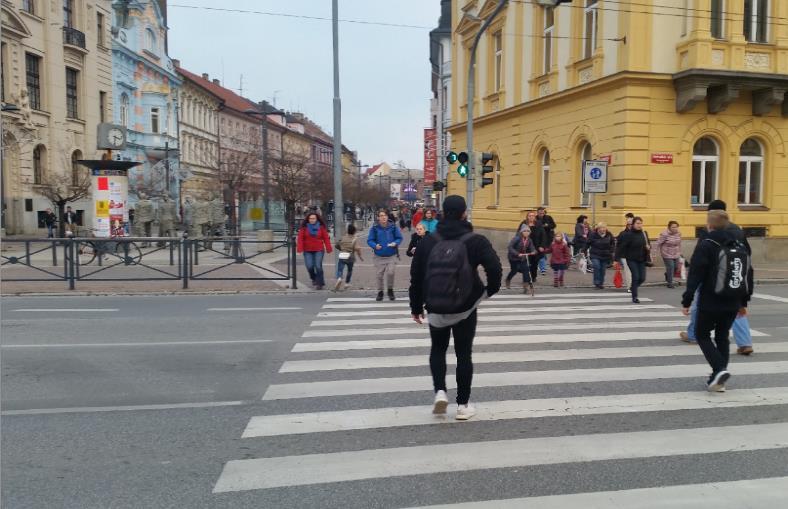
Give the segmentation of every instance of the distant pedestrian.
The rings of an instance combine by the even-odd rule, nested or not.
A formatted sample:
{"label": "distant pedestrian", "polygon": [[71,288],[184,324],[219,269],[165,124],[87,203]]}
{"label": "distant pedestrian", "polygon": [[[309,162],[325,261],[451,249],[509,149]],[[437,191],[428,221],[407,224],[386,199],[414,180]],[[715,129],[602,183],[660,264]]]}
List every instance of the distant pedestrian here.
{"label": "distant pedestrian", "polygon": [[[434,397],[433,414],[444,414],[448,405],[446,378],[446,354],[452,333],[454,337],[454,348],[457,359],[456,375],[457,387],[457,410],[455,416],[456,420],[466,420],[474,416],[476,411],[469,401],[473,374],[472,351],[477,321],[477,308],[485,293],[489,298],[500,290],[502,271],[500,261],[488,239],[473,232],[473,226],[467,221],[466,204],[464,198],[453,195],[446,198],[443,205],[444,219],[439,223],[436,233],[426,236],[419,245],[411,266],[411,282],[409,291],[411,312],[414,321],[421,324],[427,311],[431,340],[430,367],[433,380]],[[487,284],[486,289],[478,273],[479,265],[485,268]]]}
{"label": "distant pedestrian", "polygon": [[43,217],[43,221],[47,229],[47,238],[55,238],[55,228],[57,219],[51,208],[47,208]]}
{"label": "distant pedestrian", "polygon": [[66,235],[70,237],[76,236],[77,232],[77,226],[78,218],[77,213],[73,211],[71,206],[67,206],[64,216],[64,220]]}
{"label": "distant pedestrian", "polygon": [[569,266],[571,258],[571,251],[565,240],[565,236],[560,232],[556,232],[554,236],[553,241],[548,251],[551,255],[550,265],[554,273],[554,287],[564,287],[564,276]]}
{"label": "distant pedestrian", "polygon": [[426,235],[428,235],[426,228],[423,223],[419,223],[416,227],[415,232],[412,234],[410,242],[406,252],[407,257],[414,257],[417,247]]}
{"label": "distant pedestrian", "polygon": [[[620,264],[623,270],[624,282],[627,292],[631,292],[632,280],[632,274],[626,262],[626,258],[620,259]],[[625,228],[620,232],[616,238],[616,245],[617,247],[624,235],[632,229],[632,222],[635,214],[627,213],[625,216]]]}
{"label": "distant pedestrian", "polygon": [[589,249],[589,255],[592,263],[593,271],[593,278],[594,286],[598,289],[604,289],[605,275],[607,267],[610,265],[615,254],[615,239],[609,231],[606,223],[600,222],[596,226],[593,232],[590,233],[588,241]]}
{"label": "distant pedestrian", "polygon": [[643,220],[639,217],[634,217],[632,225],[632,229],[623,234],[617,247],[616,254],[616,258],[620,260],[624,259],[632,274],[631,296],[633,303],[640,303],[638,296],[638,289],[646,281],[646,265],[650,255],[650,248],[647,232],[643,230]]}
{"label": "distant pedestrian", "polygon": [[394,286],[395,272],[398,255],[398,248],[403,239],[400,229],[389,220],[389,215],[384,209],[378,212],[378,222],[370,228],[367,243],[373,250],[374,255],[373,260],[376,272],[378,292],[376,300],[382,302],[384,295],[384,277],[388,288],[388,296],[391,301],[395,301]]}
{"label": "distant pedestrian", "polygon": [[327,228],[322,218],[316,212],[308,212],[299,229],[297,240],[297,252],[304,254],[304,261],[314,289],[321,290],[325,287],[324,273],[322,264],[325,253],[332,253],[332,248],[330,238]]}
{"label": "distant pedestrian", "polygon": [[358,245],[357,228],[352,224],[347,227],[347,232],[336,245],[338,252],[338,257],[336,271],[336,276],[335,291],[342,290],[344,269],[347,268],[347,273],[344,285],[344,289],[349,289],[356,257],[363,262],[363,259],[360,246]]}
{"label": "distant pedestrian", "polygon": [[665,277],[668,288],[674,288],[674,275],[678,267],[679,259],[681,255],[681,234],[679,228],[679,223],[675,221],[670,221],[666,230],[661,233],[656,243],[665,266]]}
{"label": "distant pedestrian", "polygon": [[[708,235],[698,242],[691,259],[687,287],[682,298],[683,315],[690,315],[690,307],[698,291],[698,306],[699,311],[696,324],[697,341],[712,371],[707,383],[707,389],[711,392],[724,392],[726,382],[731,376],[727,369],[729,360],[729,331],[736,317],[747,315],[747,305],[753,292],[753,275],[748,253],[732,232],[728,230],[729,222],[727,213],[722,210],[711,210],[708,214]],[[711,330],[714,330],[714,344],[711,339]]]}
{"label": "distant pedestrian", "polygon": [[505,282],[506,289],[511,289],[511,280],[519,273],[523,273],[523,293],[529,292],[533,295],[534,289],[531,277],[530,264],[536,263],[537,255],[537,251],[530,237],[531,231],[527,224],[522,224],[518,233],[511,239],[507,247],[508,258],[510,265],[510,271],[506,277]]}
{"label": "distant pedestrian", "polygon": [[423,207],[418,207],[412,217],[412,221],[411,222],[413,227],[415,228],[422,220],[424,216],[424,211]]}
{"label": "distant pedestrian", "polygon": [[435,218],[435,214],[433,210],[429,209],[424,214],[423,218],[419,224],[423,224],[425,226],[427,233],[434,233],[436,230],[439,221]]}
{"label": "distant pedestrian", "polygon": [[587,253],[588,241],[588,237],[590,233],[590,228],[588,222],[588,216],[584,215],[579,215],[576,221],[574,233],[573,243],[575,250],[575,254],[582,253],[584,257]]}
{"label": "distant pedestrian", "polygon": [[[553,218],[547,214],[547,211],[545,207],[537,207],[537,223],[544,228],[547,239],[551,242],[554,236],[554,233],[557,226]],[[545,256],[540,258],[539,263],[539,267],[541,275],[545,275],[547,266],[547,257]]]}
{"label": "distant pedestrian", "polygon": [[535,211],[528,211],[526,218],[518,227],[518,233],[523,225],[527,225],[531,232],[530,237],[538,253],[530,260],[529,268],[531,277],[531,283],[535,283],[539,272],[538,265],[541,258],[545,256],[545,252],[551,243],[551,239],[548,237],[544,228],[537,220],[537,215]]}

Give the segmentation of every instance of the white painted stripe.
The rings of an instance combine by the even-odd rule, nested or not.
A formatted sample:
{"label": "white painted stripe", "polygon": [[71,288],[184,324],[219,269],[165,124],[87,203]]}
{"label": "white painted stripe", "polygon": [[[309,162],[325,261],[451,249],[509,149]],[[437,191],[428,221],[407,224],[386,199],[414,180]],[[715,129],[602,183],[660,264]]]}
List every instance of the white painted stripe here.
{"label": "white painted stripe", "polygon": [[444,444],[279,457],[229,461],[225,466],[213,490],[215,493],[394,477],[540,465],[627,459],[779,449],[788,447],[788,423],[755,425],[599,434],[461,443],[448,447]]}
{"label": "white painted stripe", "polygon": [[[700,352],[697,348],[687,348],[688,345],[680,344],[675,346],[573,349],[502,352],[478,352],[473,354],[474,364],[583,360],[638,358],[653,358],[677,356],[698,356]],[[428,355],[413,355],[409,356],[392,356],[302,360],[285,361],[280,369],[279,373],[347,370],[428,366]],[[788,342],[758,345],[758,353],[788,353]],[[455,365],[457,359],[453,356],[448,356],[446,364]]]}
{"label": "white painted stripe", "polygon": [[237,406],[249,403],[244,401],[224,401],[222,402],[212,402],[169,404],[146,405],[124,406],[92,407],[79,407],[59,408],[16,410],[9,410],[0,412],[4,416],[34,415],[51,414],[80,413],[113,412],[122,411],[161,410],[222,407],[231,406]]}
{"label": "white painted stripe", "polygon": [[788,303],[788,298],[759,293],[755,293],[751,296],[754,298],[779,302],[784,303]]}
{"label": "white painted stripe", "polygon": [[426,506],[419,509],[553,509],[586,508],[591,509],[620,507],[630,509],[696,509],[702,507],[721,509],[751,509],[788,507],[788,477],[772,478],[646,488],[628,490],[595,492],[462,503],[443,505]]}
{"label": "white painted stripe", "polygon": [[225,308],[209,308],[205,311],[214,312],[232,312],[255,311],[292,311],[304,309],[300,307],[251,307],[247,308],[239,307],[234,308],[230,307]]}
{"label": "white painted stripe", "polygon": [[[474,374],[473,386],[477,388],[486,387],[519,386],[573,383],[587,383],[616,381],[682,378],[704,378],[709,370],[707,363],[701,364],[627,367],[507,372]],[[418,376],[414,377],[401,377],[326,381],[270,385],[263,396],[262,400],[270,400],[335,396],[423,391],[432,388],[432,380],[430,376]],[[774,362],[747,362],[731,364],[730,370],[734,378],[738,375],[759,375],[788,373],[788,361],[776,361]],[[449,388],[455,388],[453,377],[449,377],[447,381]]]}
{"label": "white painted stripe", "polygon": [[120,309],[112,308],[26,308],[24,309],[16,309],[10,311],[19,312],[42,313],[52,312],[55,313],[65,313],[88,312],[94,312],[99,313],[108,312],[116,312]]}
{"label": "white painted stripe", "polygon": [[[688,322],[685,318],[678,320],[629,322],[603,322],[599,323],[591,322],[579,324],[567,323],[528,324],[528,331],[544,330],[557,331],[608,329],[653,328],[671,327],[672,328],[677,326],[686,328]],[[427,330],[426,326],[421,327],[391,328],[353,329],[316,330],[306,330],[301,337],[336,337],[369,336],[379,337],[384,334],[397,335],[425,334]],[[513,332],[519,328],[510,324],[508,325],[477,325],[477,332]]]}
{"label": "white painted stripe", "polygon": [[67,348],[113,347],[136,347],[159,346],[221,345],[236,344],[255,344],[272,342],[272,340],[218,340],[216,341],[184,341],[162,342],[137,342],[115,343],[84,343],[62,344],[14,344],[0,345],[0,348],[21,349],[28,349]]}
{"label": "white painted stripe", "polygon": [[[602,414],[653,412],[716,408],[729,408],[788,404],[788,387],[771,387],[767,388],[736,390],[726,394],[699,391],[671,393],[609,395],[601,396],[474,402],[477,412],[473,421],[489,421]],[[429,405],[367,409],[261,416],[256,416],[251,419],[243,434],[243,438],[259,437],[410,426],[445,424],[454,422],[453,416],[431,414]]]}
{"label": "white painted stripe", "polygon": [[[375,302],[374,297],[370,296],[371,297],[348,297],[330,298],[326,299],[326,302]],[[402,302],[408,302],[408,298],[398,298],[395,302],[397,301]]]}
{"label": "white painted stripe", "polygon": [[[602,295],[615,295],[625,296],[629,295],[621,291],[617,293],[602,293],[598,291],[594,292],[564,293],[562,290],[557,293],[548,293],[540,294],[539,298],[565,299],[569,298],[588,297],[596,298]],[[533,297],[522,294],[515,294],[499,293],[490,298],[493,299],[510,299],[508,298],[522,299],[526,300]]]}
{"label": "white painted stripe", "polygon": [[[624,303],[631,303],[631,297],[625,296],[609,295],[607,296],[601,295],[594,299],[563,299],[558,302],[554,299],[542,299],[538,297],[528,300],[504,300],[500,299],[492,300],[486,300],[481,303],[482,308],[493,306],[499,307],[504,306],[530,306],[548,304],[586,304],[590,306],[601,303],[603,304],[619,302]],[[367,309],[372,310],[395,309],[409,309],[409,304],[400,302],[376,302],[372,301],[364,304],[354,303],[327,303],[322,306],[323,309]],[[653,299],[644,298],[640,298],[640,302],[653,302]]]}
{"label": "white painted stripe", "polygon": [[[481,312],[485,314],[510,313],[519,311],[525,313],[584,312],[637,310],[676,309],[676,307],[664,304],[640,305],[634,304],[592,305],[567,306],[530,307],[510,308],[486,307]],[[381,316],[390,316],[393,314],[401,314],[388,310],[376,310],[374,311],[361,311],[319,312],[316,317],[320,318],[351,317]]]}
{"label": "white painted stripe", "polygon": [[[542,314],[536,316],[519,314],[515,315],[486,316],[481,312],[478,318],[478,322],[511,322],[555,320],[578,320],[582,319],[595,320],[605,320],[615,318],[631,318],[636,317],[641,319],[654,318],[663,318],[680,316],[678,309],[672,311],[639,313],[634,311],[599,313],[592,312],[559,314],[558,315]],[[374,319],[344,320],[315,320],[309,325],[313,327],[368,325],[388,325],[412,323],[416,325],[410,317]],[[517,326],[513,325],[509,328]]]}

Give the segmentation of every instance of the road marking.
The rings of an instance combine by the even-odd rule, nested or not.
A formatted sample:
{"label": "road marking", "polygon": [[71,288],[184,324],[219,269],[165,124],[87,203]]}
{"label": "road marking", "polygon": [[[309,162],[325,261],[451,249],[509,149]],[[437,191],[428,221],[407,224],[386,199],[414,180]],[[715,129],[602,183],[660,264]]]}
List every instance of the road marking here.
{"label": "road marking", "polygon": [[124,347],[157,346],[173,346],[196,345],[242,344],[251,344],[272,342],[272,340],[219,340],[215,341],[185,341],[163,342],[137,342],[115,343],[86,343],[64,344],[14,344],[0,345],[0,348],[24,349],[29,348],[69,348],[104,347]]}
{"label": "road marking", "polygon": [[[557,301],[554,299],[545,299],[535,298],[531,300],[487,300],[482,302],[480,306],[482,309],[486,309],[490,306],[531,306],[549,304],[585,304],[592,306],[595,304],[605,304],[618,302],[625,303],[631,303],[631,297],[622,297],[611,295],[608,297],[600,296],[592,301],[588,299],[564,299]],[[374,310],[397,309],[410,309],[409,303],[391,302],[376,302],[372,301],[367,303],[327,303],[322,306],[322,309],[365,309]],[[653,299],[641,298],[641,302],[653,302]]]}
{"label": "road marking", "polygon": [[118,312],[120,309],[110,308],[43,308],[28,308],[24,309],[16,309],[11,311],[18,312],[44,313],[47,312],[65,313],[84,312]]}
{"label": "road marking", "polygon": [[225,465],[213,491],[215,493],[395,477],[552,464],[719,453],[778,449],[788,447],[788,423],[770,424],[615,433],[462,443],[449,447],[444,444],[380,449],[230,461]]}
{"label": "road marking", "polygon": [[[481,312],[485,314],[508,313],[519,311],[522,313],[542,313],[565,312],[575,311],[579,312],[600,311],[613,311],[636,310],[677,309],[676,307],[664,304],[641,305],[633,304],[614,304],[612,305],[597,305],[559,306],[537,307],[523,307],[519,309],[490,307],[485,307]],[[336,311],[320,312],[317,314],[317,318],[351,317],[360,317],[399,314],[390,310],[385,310],[365,311],[346,311],[334,312]]]}
{"label": "road marking", "polygon": [[[503,352],[476,352],[473,356],[474,364],[540,362],[580,360],[671,357],[676,356],[698,356],[698,349],[686,347],[689,345],[680,344],[674,346],[612,348],[571,349]],[[285,361],[279,371],[281,373],[394,368],[428,366],[427,355],[411,355],[409,356],[393,356],[323,359]],[[758,352],[763,354],[778,353],[788,353],[788,342],[758,344]],[[448,365],[456,365],[456,358],[451,355],[447,360]]]}
{"label": "road marking", "polygon": [[93,407],[79,407],[40,409],[17,410],[8,410],[0,412],[4,416],[36,415],[49,414],[84,413],[127,411],[154,410],[188,409],[191,408],[209,408],[216,407],[237,406],[249,403],[245,401],[225,401],[223,402],[212,402],[192,403],[170,404],[145,405],[123,406]]}
{"label": "road marking", "polygon": [[784,303],[788,303],[788,298],[759,293],[755,293],[751,296],[754,298],[779,302]]}
{"label": "road marking", "polygon": [[[474,374],[473,387],[494,387],[581,383],[682,378],[695,378],[704,379],[709,369],[707,363],[702,364],[625,367],[506,372]],[[387,393],[426,391],[433,386],[431,376],[416,376],[414,377],[400,377],[310,382],[270,385],[263,396],[262,400],[271,400]],[[788,373],[788,361],[776,361],[774,362],[746,362],[733,364],[730,370],[734,378],[738,375],[760,375]],[[453,377],[447,380],[449,390],[455,387]]]}
{"label": "road marking", "polygon": [[[676,317],[682,315],[677,308],[671,311],[638,313],[633,311],[600,313],[593,312],[579,313],[572,313],[552,315],[541,314],[536,316],[520,314],[515,315],[487,316],[481,314],[478,318],[478,322],[510,322],[514,321],[521,322],[529,321],[560,320],[605,320],[615,318],[632,318],[636,315],[640,319]],[[410,316],[400,318],[345,320],[315,320],[309,325],[313,327],[371,325],[415,324]],[[509,328],[520,326],[512,324]]]}
{"label": "road marking", "polygon": [[[736,390],[724,395],[699,391],[689,392],[645,394],[622,394],[601,396],[474,402],[477,412],[473,421],[489,421],[585,415],[650,412],[777,405],[788,404],[788,387],[771,387],[767,388]],[[261,437],[408,426],[446,424],[454,422],[453,416],[436,416],[431,413],[429,404],[414,406],[380,408],[262,416],[252,417],[243,434],[242,438]]]}
{"label": "road marking", "polygon": [[[557,331],[605,329],[622,329],[637,328],[686,327],[688,322],[685,318],[680,320],[628,322],[604,322],[600,323],[590,322],[581,324],[561,323],[537,324],[528,324],[528,331],[544,330]],[[362,336],[373,336],[378,337],[384,334],[400,335],[425,334],[428,330],[427,325],[403,328],[346,329],[306,330],[301,337],[339,337]],[[518,328],[513,325],[481,325],[476,328],[477,333],[482,332],[510,332]]]}
{"label": "road marking", "polygon": [[301,310],[304,308],[298,307],[232,307],[228,307],[226,308],[209,308],[205,311],[214,312],[231,312],[254,311],[290,311]]}
{"label": "road marking", "polygon": [[411,509],[488,509],[492,507],[499,509],[548,509],[625,507],[629,509],[695,509],[701,507],[713,507],[717,509],[770,508],[788,507],[788,477],[772,478],[671,486],[614,491],[581,493],[499,500],[492,500],[444,505],[425,506]]}
{"label": "road marking", "polygon": [[[596,298],[612,296],[626,296],[626,294],[598,293],[548,293],[539,295],[538,299],[561,299],[585,297],[592,297]],[[374,302],[372,297],[329,297],[325,302]],[[520,299],[525,300],[534,299],[530,295],[516,294],[505,294],[499,293],[490,298],[494,300],[498,299],[505,300],[509,299],[518,300]],[[408,299],[401,298],[396,301],[408,302]]]}

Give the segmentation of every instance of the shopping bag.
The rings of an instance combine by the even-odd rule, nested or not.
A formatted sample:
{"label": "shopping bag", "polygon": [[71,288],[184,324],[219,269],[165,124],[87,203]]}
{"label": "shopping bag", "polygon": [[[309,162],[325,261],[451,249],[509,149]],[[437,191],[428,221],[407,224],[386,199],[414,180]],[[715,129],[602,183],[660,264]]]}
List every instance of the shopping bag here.
{"label": "shopping bag", "polygon": [[680,277],[682,281],[686,281],[687,279],[687,265],[688,265],[684,257],[683,256],[679,258],[680,272]]}
{"label": "shopping bag", "polygon": [[675,265],[674,274],[674,278],[680,278],[681,276],[681,269],[683,265],[683,259],[681,256],[677,261]]}
{"label": "shopping bag", "polygon": [[616,263],[615,266],[615,274],[613,280],[613,281],[615,288],[619,288],[619,289],[623,287],[623,276],[620,264]]}
{"label": "shopping bag", "polygon": [[586,274],[588,270],[588,263],[587,259],[583,256],[581,256],[578,261],[578,269],[584,274]]}

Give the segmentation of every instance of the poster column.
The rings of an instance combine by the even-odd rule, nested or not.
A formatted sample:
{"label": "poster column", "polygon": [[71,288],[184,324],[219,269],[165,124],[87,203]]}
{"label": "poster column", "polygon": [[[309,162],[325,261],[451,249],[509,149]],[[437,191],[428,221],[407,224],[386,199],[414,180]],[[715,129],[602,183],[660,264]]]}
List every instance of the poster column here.
{"label": "poster column", "polygon": [[95,237],[104,238],[129,235],[128,188],[128,179],[126,170],[114,170],[92,169],[93,186],[94,218],[93,225]]}

